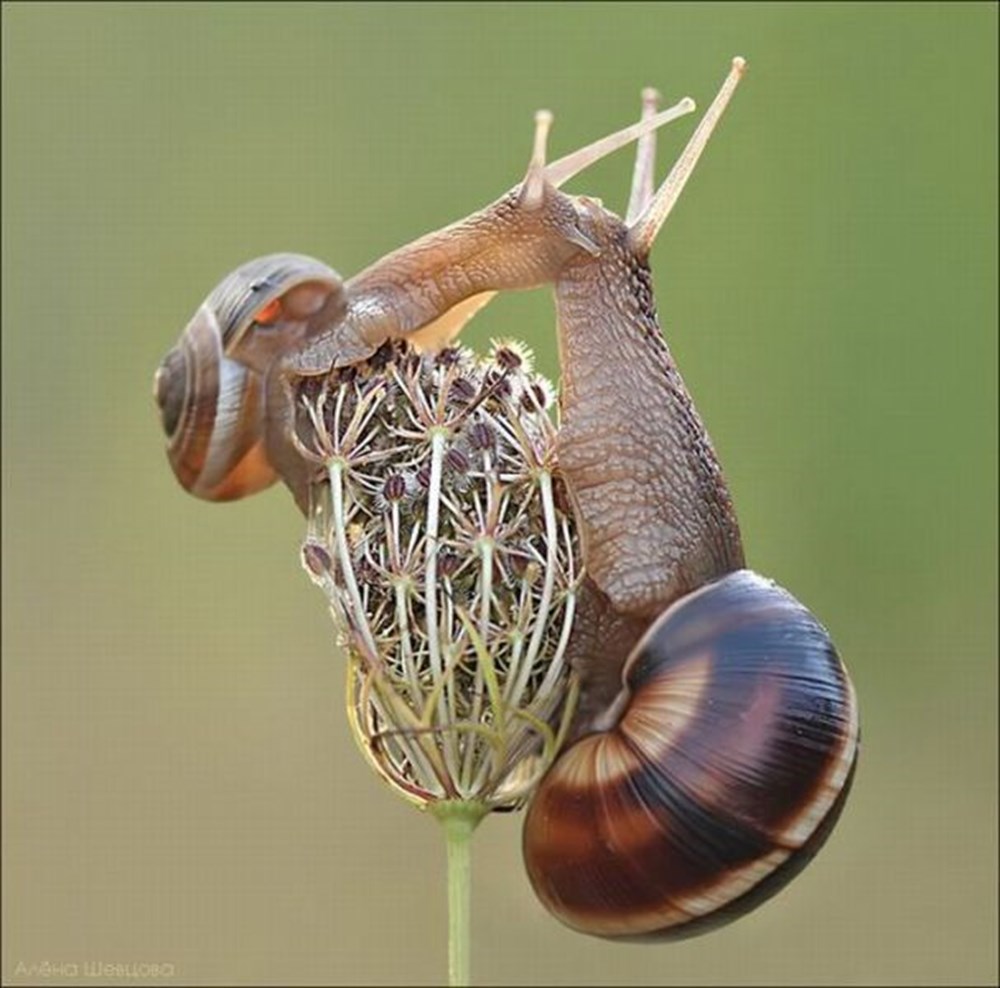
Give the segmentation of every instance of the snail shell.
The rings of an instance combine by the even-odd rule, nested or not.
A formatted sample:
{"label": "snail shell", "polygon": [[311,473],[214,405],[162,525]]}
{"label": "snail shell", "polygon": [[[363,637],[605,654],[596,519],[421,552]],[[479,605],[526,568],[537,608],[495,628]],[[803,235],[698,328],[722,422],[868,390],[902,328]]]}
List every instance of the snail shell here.
{"label": "snail shell", "polygon": [[341,318],[345,307],[341,276],[320,261],[297,254],[275,254],[253,260],[232,272],[212,291],[185,329],[177,346],[164,359],[154,377],[154,394],[168,441],[168,458],[180,483],[191,493],[209,500],[232,500],[271,485],[278,478],[269,456],[264,432],[265,378],[281,357]]}
{"label": "snail shell", "polygon": [[738,570],[686,596],[667,609],[633,650],[623,671],[624,689],[607,713],[603,730],[583,737],[563,753],[542,782],[526,817],[523,850],[531,883],[546,907],[567,925],[582,932],[609,937],[677,938],[699,933],[737,918],[781,889],[815,854],[834,825],[850,786],[858,745],[857,711],[853,688],[827,633],[810,612],[780,587],[748,570]]}

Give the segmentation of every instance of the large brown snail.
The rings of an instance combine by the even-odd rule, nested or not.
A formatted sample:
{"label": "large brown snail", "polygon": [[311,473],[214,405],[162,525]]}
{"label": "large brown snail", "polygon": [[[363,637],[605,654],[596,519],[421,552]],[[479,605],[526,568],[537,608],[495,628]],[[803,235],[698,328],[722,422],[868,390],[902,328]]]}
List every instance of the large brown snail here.
{"label": "large brown snail", "polygon": [[788,593],[746,569],[738,526],[711,442],[669,353],[657,321],[647,258],[651,246],[739,79],[743,64],[739,61],[658,194],[633,190],[634,219],[627,223],[588,200],[584,232],[601,250],[566,263],[556,283],[562,385],[558,464],[574,498],[592,592],[579,627],[575,664],[583,679],[582,737],[565,751],[543,780],[528,811],[524,834],[525,859],[534,888],[550,910],[575,929],[608,936],[687,935],[736,917],[782,887],[814,855],[841,811],[856,757],[858,724],[853,688],[829,638],[817,620]]}
{"label": "large brown snail", "polygon": [[[524,857],[532,885],[546,907],[572,928],[599,936],[636,938],[688,936],[736,918],[783,887],[813,856],[832,830],[849,790],[858,751],[858,712],[850,680],[825,629],[809,611],[782,588],[746,569],[738,523],[711,443],[656,322],[648,253],[745,68],[739,59],[665,183],[653,192],[654,127],[691,108],[687,103],[656,115],[654,94],[646,93],[644,122],[546,167],[547,116],[537,119],[535,152],[525,181],[486,209],[389,255],[346,283],[318,262],[282,254],[239,270],[210,296],[158,373],[156,388],[175,470],[188,490],[217,500],[251,492],[281,476],[305,511],[309,469],[289,437],[288,380],[364,360],[385,339],[404,336],[431,350],[447,342],[496,291],[552,283],[557,306],[561,380],[558,462],[582,542],[586,574],[568,650],[582,688],[568,742],[533,794],[524,826]],[[640,141],[630,204],[624,221],[593,199],[562,194],[557,186],[601,155],[637,137]]]}

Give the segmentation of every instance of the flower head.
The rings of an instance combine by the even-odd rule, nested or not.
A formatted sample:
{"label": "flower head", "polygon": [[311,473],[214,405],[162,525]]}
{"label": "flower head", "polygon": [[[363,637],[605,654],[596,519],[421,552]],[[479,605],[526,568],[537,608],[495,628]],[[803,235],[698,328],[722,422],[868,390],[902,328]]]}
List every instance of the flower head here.
{"label": "flower head", "polygon": [[324,378],[308,378],[298,384],[296,433],[301,452],[318,465],[302,558],[307,572],[325,594],[349,663],[348,709],[353,733],[376,770],[406,797],[421,805],[443,800],[478,801],[488,808],[509,808],[521,803],[555,755],[575,705],[575,686],[565,656],[581,574],[579,546],[567,498],[555,470],[551,385],[532,371],[530,353],[517,343],[497,342],[487,360],[457,346],[422,356],[400,342],[389,342],[362,365],[332,371]]}

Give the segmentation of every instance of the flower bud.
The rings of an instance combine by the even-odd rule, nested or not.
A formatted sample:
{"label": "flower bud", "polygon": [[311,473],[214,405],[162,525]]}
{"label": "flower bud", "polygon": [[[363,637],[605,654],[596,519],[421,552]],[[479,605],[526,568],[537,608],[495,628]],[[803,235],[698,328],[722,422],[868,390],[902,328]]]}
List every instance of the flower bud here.
{"label": "flower bud", "polygon": [[526,350],[504,343],[486,361],[457,346],[425,357],[394,341],[348,375],[334,369],[318,387],[307,379],[298,386],[296,437],[302,453],[322,466],[313,485],[303,560],[307,573],[326,595],[349,666],[348,706],[352,730],[368,760],[393,787],[419,806],[444,800],[471,800],[493,810],[520,805],[555,756],[575,707],[576,685],[565,656],[581,576],[579,544],[572,517],[555,491],[555,427],[541,402],[527,407],[520,395],[552,392],[549,384],[532,372]]}

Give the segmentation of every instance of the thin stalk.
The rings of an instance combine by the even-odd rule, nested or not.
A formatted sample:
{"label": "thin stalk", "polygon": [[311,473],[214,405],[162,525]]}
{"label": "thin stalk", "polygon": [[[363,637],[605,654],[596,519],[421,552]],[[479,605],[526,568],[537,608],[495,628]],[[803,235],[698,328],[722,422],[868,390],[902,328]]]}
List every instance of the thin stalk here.
{"label": "thin stalk", "polygon": [[475,801],[448,800],[433,804],[431,809],[444,828],[447,853],[447,876],[449,923],[449,982],[449,986],[469,986],[471,981],[471,838],[476,827],[486,813],[485,805]]}

